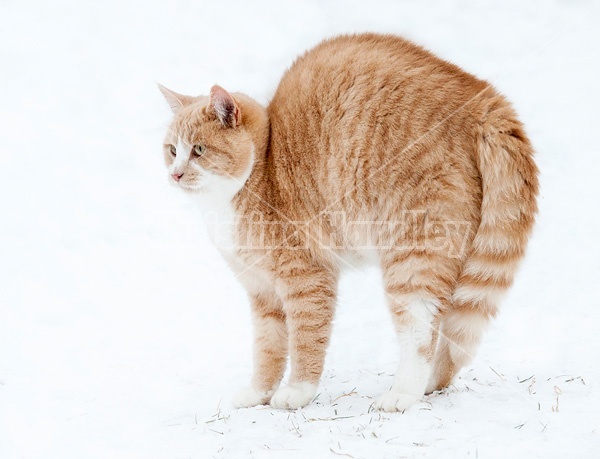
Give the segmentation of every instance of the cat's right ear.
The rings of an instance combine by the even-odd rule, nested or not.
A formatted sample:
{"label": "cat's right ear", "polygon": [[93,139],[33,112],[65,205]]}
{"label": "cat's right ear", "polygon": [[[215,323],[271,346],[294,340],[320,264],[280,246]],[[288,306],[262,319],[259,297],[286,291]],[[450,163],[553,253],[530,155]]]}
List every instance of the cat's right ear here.
{"label": "cat's right ear", "polygon": [[183,106],[188,105],[194,101],[194,97],[179,94],[167,88],[160,84],[157,85],[162,94],[174,113],[177,113]]}
{"label": "cat's right ear", "polygon": [[224,89],[218,85],[214,85],[211,89],[209,99],[208,110],[214,114],[224,127],[234,128],[240,124],[241,118],[240,110],[234,98]]}

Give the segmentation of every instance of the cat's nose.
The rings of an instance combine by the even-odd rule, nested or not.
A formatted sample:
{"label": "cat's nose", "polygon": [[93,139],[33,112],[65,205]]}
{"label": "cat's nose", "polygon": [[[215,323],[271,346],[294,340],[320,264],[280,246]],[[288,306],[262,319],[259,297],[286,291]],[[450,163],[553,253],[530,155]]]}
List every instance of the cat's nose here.
{"label": "cat's nose", "polygon": [[175,173],[171,174],[172,178],[178,183],[183,175],[183,173]]}

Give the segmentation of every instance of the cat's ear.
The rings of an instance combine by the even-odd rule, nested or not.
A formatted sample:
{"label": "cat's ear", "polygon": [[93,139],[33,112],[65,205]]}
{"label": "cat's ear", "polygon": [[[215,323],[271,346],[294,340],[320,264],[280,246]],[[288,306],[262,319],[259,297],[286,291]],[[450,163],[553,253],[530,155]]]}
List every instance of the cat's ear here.
{"label": "cat's ear", "polygon": [[191,104],[194,100],[194,97],[182,95],[175,92],[165,87],[158,83],[158,87],[162,94],[174,113],[177,113],[183,106]]}
{"label": "cat's ear", "polygon": [[215,115],[222,124],[223,126],[233,128],[239,125],[241,120],[241,112],[233,97],[224,89],[217,85],[215,85],[211,88],[207,110]]}

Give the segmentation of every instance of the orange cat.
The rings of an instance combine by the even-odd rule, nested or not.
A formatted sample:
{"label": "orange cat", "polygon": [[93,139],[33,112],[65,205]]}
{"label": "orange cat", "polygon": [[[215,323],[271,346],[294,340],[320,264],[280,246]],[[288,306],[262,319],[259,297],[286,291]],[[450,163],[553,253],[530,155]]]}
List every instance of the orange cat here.
{"label": "orange cat", "polygon": [[[296,408],[309,404],[315,395],[329,339],[340,270],[361,261],[376,263],[381,267],[387,298],[399,340],[400,365],[391,390],[380,398],[375,407],[388,411],[403,410],[427,393],[445,387],[474,354],[488,322],[496,315],[500,298],[511,284],[535,220],[538,179],[531,146],[510,104],[493,87],[408,41],[390,35],[362,34],[328,39],[299,58],[285,74],[270,104],[265,108],[247,96],[214,86],[209,96],[190,97],[159,87],[175,114],[164,143],[164,155],[172,182],[189,194],[207,214],[210,235],[249,294],[254,320],[254,372],[250,386],[238,394],[234,405],[243,407],[269,403],[278,408]],[[289,383],[280,387],[289,353],[291,372]]]}

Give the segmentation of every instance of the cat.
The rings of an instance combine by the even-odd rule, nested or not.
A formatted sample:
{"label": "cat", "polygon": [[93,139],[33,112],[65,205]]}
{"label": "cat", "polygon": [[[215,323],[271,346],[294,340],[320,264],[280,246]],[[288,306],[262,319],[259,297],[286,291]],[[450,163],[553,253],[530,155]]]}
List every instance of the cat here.
{"label": "cat", "polygon": [[[242,93],[230,93],[216,84],[207,96],[185,96],[158,85],[174,114],[164,142],[164,156],[171,183],[187,193],[210,218],[209,234],[248,293],[252,310],[254,333],[254,368],[250,385],[234,398],[235,407],[265,405],[292,410],[309,404],[315,396],[329,340],[340,271],[363,261],[380,265],[386,296],[399,342],[400,362],[391,389],[375,402],[376,409],[401,412],[427,394],[447,386],[472,357],[490,320],[496,316],[501,295],[509,288],[531,232],[537,210],[538,174],[530,142],[510,103],[490,85],[408,41],[394,35],[360,34],[329,38],[299,57],[285,73],[267,108]],[[288,358],[291,366],[288,384],[280,385]]]}

